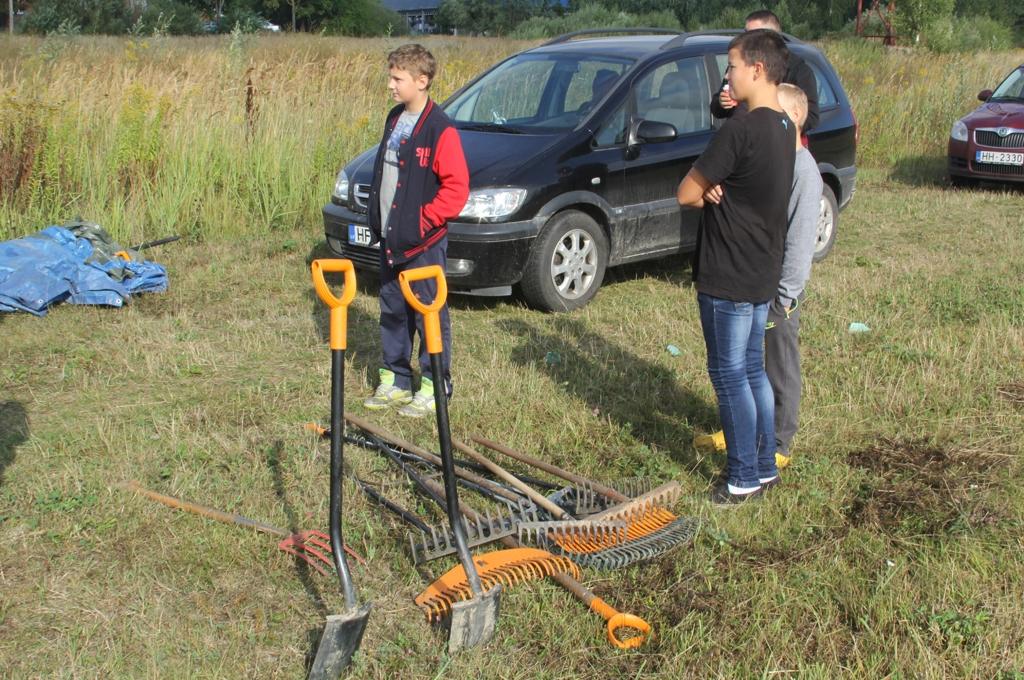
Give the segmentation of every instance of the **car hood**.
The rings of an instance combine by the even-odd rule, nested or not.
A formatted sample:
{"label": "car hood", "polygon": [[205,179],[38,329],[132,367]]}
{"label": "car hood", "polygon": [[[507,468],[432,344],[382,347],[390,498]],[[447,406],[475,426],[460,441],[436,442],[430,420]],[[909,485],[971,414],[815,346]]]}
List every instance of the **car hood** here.
{"label": "car hood", "polygon": [[1024,102],[1012,101],[991,101],[984,104],[963,119],[964,123],[972,128],[985,127],[1012,127],[1024,129]]}
{"label": "car hood", "polygon": [[[515,172],[533,159],[566,135],[540,135],[507,133],[490,131],[459,130],[459,134],[470,173],[472,189],[499,185],[506,186],[515,181]],[[371,184],[377,145],[361,154],[347,165],[345,169],[352,183]]]}

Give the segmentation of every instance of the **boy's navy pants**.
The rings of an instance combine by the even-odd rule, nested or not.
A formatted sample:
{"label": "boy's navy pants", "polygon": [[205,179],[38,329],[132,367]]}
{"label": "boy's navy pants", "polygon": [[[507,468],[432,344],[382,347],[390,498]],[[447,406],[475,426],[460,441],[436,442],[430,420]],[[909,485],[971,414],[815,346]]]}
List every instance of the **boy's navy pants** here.
{"label": "boy's navy pants", "polygon": [[[380,323],[383,366],[395,374],[395,385],[401,389],[412,390],[411,352],[414,337],[418,332],[420,339],[418,357],[421,375],[432,378],[430,358],[426,350],[422,316],[405,302],[398,279],[400,271],[437,264],[444,269],[446,262],[447,239],[445,238],[408,262],[392,266],[385,259],[383,243],[381,249],[380,272]],[[442,362],[446,392],[450,397],[452,390],[450,374],[451,334],[448,308],[446,303],[439,312],[443,346]],[[436,282],[432,279],[412,282],[411,288],[420,299],[429,304],[435,297],[437,290]]]}

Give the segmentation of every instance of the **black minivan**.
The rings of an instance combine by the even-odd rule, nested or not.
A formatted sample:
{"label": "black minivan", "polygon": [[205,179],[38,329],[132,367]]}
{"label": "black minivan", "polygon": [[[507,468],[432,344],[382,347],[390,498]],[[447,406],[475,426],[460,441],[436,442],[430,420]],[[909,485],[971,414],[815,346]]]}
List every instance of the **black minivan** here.
{"label": "black minivan", "polygon": [[[469,167],[471,193],[461,216],[450,222],[446,277],[451,290],[483,295],[509,295],[516,284],[532,307],[563,312],[584,306],[596,293],[607,267],[689,251],[695,246],[699,212],[676,204],[676,188],[722,122],[711,117],[709,104],[725,74],[728,43],[737,31],[627,35],[602,30],[603,38],[584,32],[566,35],[502,61],[452,95],[442,106],[458,129]],[[788,47],[808,63],[818,79],[820,122],[809,134],[809,145],[824,179],[815,261],[824,258],[835,241],[839,213],[855,192],[857,123],[835,70],[817,48],[786,35]],[[327,243],[333,251],[366,269],[379,268],[379,252],[370,242],[366,206],[376,147],[358,156],[339,173],[330,203],[323,208]]]}

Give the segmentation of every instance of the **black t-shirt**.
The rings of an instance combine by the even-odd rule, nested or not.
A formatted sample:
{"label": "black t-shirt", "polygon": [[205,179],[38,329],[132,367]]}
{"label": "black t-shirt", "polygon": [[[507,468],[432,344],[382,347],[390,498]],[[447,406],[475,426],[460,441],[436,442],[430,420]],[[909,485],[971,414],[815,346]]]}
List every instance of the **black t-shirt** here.
{"label": "black t-shirt", "polygon": [[698,292],[733,301],[759,303],[768,301],[775,296],[780,278],[787,227],[787,209],[792,186],[795,158],[795,126],[784,113],[760,106],[746,115],[730,118],[715,135],[694,166],[712,185],[721,184],[724,194],[720,204],[704,203],[694,260],[694,278]]}

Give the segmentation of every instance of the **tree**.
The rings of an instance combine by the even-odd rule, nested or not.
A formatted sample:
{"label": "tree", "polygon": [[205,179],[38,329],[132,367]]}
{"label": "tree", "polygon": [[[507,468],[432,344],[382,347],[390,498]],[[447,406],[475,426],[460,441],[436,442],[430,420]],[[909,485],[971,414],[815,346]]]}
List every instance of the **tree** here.
{"label": "tree", "polygon": [[910,39],[916,44],[920,39],[921,32],[937,20],[951,18],[955,0],[900,0],[896,7],[894,25],[898,35]]}

